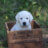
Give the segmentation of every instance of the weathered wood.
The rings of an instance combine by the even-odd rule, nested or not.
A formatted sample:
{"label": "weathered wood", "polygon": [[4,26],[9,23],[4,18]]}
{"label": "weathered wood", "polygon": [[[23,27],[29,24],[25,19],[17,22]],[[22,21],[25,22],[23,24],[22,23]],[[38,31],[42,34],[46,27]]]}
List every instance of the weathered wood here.
{"label": "weathered wood", "polygon": [[31,42],[33,43],[28,43],[16,44],[8,44],[9,48],[43,48],[43,46],[42,42]]}
{"label": "weathered wood", "polygon": [[33,42],[33,40],[37,41],[41,41],[42,39],[42,34],[41,29],[34,29],[31,31],[22,31],[12,32],[8,33],[8,39],[9,43],[11,43],[17,41],[21,41],[28,40],[32,40]]}

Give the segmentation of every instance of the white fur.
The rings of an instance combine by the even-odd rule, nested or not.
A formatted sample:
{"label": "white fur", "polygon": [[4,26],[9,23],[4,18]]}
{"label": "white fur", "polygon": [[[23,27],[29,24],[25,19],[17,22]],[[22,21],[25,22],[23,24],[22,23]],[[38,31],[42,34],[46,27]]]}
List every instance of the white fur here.
{"label": "white fur", "polygon": [[[16,23],[11,29],[11,31],[15,31],[24,30],[31,30],[31,24],[30,24],[33,19],[33,17],[31,13],[27,11],[20,11],[20,13],[19,11],[15,17],[16,19]],[[26,26],[23,26],[23,22],[26,22]],[[21,20],[21,18],[22,18],[22,19]]]}

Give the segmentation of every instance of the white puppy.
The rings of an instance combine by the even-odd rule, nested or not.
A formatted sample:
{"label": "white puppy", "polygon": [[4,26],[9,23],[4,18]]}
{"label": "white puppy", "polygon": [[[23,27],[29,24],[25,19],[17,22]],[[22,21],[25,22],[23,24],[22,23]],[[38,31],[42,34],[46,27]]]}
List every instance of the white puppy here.
{"label": "white puppy", "polygon": [[27,11],[20,11],[20,13],[19,11],[15,17],[16,19],[16,23],[11,29],[11,31],[15,31],[24,30],[31,30],[31,22],[33,19],[33,17],[31,13]]}

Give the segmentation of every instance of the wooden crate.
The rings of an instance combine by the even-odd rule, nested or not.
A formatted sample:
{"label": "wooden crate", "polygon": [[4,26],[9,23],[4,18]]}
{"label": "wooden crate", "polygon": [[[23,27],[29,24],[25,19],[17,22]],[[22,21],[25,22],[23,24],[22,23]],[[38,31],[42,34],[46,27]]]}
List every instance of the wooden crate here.
{"label": "wooden crate", "polygon": [[30,24],[32,25],[32,30],[30,31],[31,30],[21,31],[9,31],[11,28],[15,23],[16,22],[7,22],[6,25],[7,32],[8,42],[8,48],[42,48],[43,47],[42,36],[42,30],[34,21]]}

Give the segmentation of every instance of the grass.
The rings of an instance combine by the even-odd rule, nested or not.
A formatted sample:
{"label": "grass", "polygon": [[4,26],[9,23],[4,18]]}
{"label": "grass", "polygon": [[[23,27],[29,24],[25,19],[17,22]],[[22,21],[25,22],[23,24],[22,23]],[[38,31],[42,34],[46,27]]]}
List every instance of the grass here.
{"label": "grass", "polygon": [[1,47],[0,45],[0,48],[9,48],[7,47]]}

